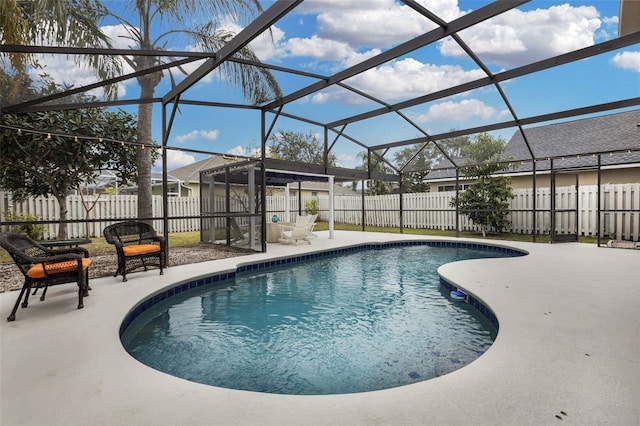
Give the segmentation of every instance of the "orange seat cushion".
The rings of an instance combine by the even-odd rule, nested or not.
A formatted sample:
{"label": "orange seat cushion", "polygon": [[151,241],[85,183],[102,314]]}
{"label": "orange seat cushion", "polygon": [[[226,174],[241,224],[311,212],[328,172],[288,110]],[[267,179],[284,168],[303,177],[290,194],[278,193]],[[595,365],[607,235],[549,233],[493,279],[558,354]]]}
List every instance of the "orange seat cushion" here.
{"label": "orange seat cushion", "polygon": [[[65,261],[45,264],[46,272],[48,275],[60,273],[70,272],[76,270],[77,266],[77,261],[73,260],[68,260],[70,261]],[[45,271],[42,264],[39,264],[32,267],[27,271],[27,275],[32,278],[45,278]],[[82,266],[83,270],[87,269],[91,263],[91,258],[82,258]]]}
{"label": "orange seat cushion", "polygon": [[123,252],[125,256],[133,256],[151,253],[158,252],[161,250],[160,246],[155,244],[136,244],[123,247]]}

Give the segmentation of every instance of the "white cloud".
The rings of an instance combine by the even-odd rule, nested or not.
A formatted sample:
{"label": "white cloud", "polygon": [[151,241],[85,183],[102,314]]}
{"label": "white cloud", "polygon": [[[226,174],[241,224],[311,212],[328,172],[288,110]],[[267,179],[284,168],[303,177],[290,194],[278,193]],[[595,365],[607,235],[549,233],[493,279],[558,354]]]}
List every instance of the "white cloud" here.
{"label": "white cloud", "polygon": [[[84,58],[65,55],[35,55],[39,62],[46,66],[44,71],[58,84],[69,84],[76,88],[96,83],[99,79],[96,74],[94,69],[89,66],[88,62]],[[128,42],[120,36],[125,35],[126,31],[121,25],[116,26],[104,26],[100,29],[109,37],[114,48],[128,48]],[[117,94],[119,98],[125,97],[127,90],[127,86],[131,84],[137,84],[134,78],[133,80],[124,81],[117,84]],[[102,99],[104,93],[102,87],[88,92],[87,93],[96,97]],[[125,74],[133,72],[130,66],[122,60],[122,73]],[[31,77],[37,81],[42,70],[32,69],[30,72]],[[56,46],[56,42],[49,45]]]}
{"label": "white cloud", "polygon": [[[410,57],[399,61],[395,61],[365,72],[346,80],[345,83],[368,93],[376,93],[376,97],[389,102],[396,100],[412,98],[477,79],[485,76],[484,72],[478,69],[468,71],[459,66],[426,64]],[[313,97],[313,102],[318,103],[330,101],[338,101],[352,103],[364,101],[359,97],[343,89],[334,89],[321,92]]]}
{"label": "white cloud", "polygon": [[[484,61],[504,66],[515,66],[568,52],[593,45],[596,31],[601,27],[598,10],[592,6],[575,7],[568,4],[563,5],[523,12],[517,9],[511,10],[492,19],[461,32],[461,37]],[[441,43],[440,48],[443,56],[466,57],[465,53],[452,38],[448,38]]]}
{"label": "white cloud", "polygon": [[418,115],[415,119],[417,123],[423,123],[433,121],[439,121],[443,120],[461,122],[470,120],[473,117],[480,117],[486,119],[490,118],[496,114],[496,110],[492,107],[487,105],[481,101],[474,99],[467,99],[460,102],[455,102],[449,101],[440,103],[430,106],[426,113]]}
{"label": "white cloud", "polygon": [[285,32],[276,26],[272,26],[270,32],[265,32],[255,39],[249,45],[260,60],[265,61],[275,57],[282,56],[282,47],[281,45],[285,37]]}
{"label": "white cloud", "polygon": [[618,53],[613,57],[612,61],[614,65],[620,68],[625,69],[631,69],[629,70],[640,72],[640,51],[627,51]]}
{"label": "white cloud", "polygon": [[338,167],[354,167],[358,165],[357,163],[357,159],[355,155],[348,153],[338,153],[337,156],[336,162]]}
{"label": "white cloud", "polygon": [[335,63],[330,68],[332,73],[345,68],[382,53],[379,49],[372,49],[364,51],[358,51],[353,48],[346,42],[322,38],[315,35],[309,38],[292,38],[280,44],[277,48],[280,57],[308,57],[318,61],[326,61]]}
{"label": "white cloud", "polygon": [[292,38],[287,41],[286,45],[286,49],[289,55],[298,57],[309,56],[320,60],[337,61],[342,59],[353,53],[353,49],[346,43],[342,42],[318,37],[314,35],[312,38]]}
{"label": "white cloud", "polygon": [[241,146],[237,146],[228,150],[226,153],[232,156],[246,156],[245,152],[245,148]]}
{"label": "white cloud", "polygon": [[[340,40],[352,46],[381,48],[402,42],[435,28],[436,24],[407,6],[391,0],[307,0],[295,10],[299,13],[317,14],[318,37],[323,38]],[[457,0],[426,0],[421,2],[428,9],[446,21],[453,20],[461,15]]]}
{"label": "white cloud", "polygon": [[[350,66],[367,58],[379,54],[383,48],[408,40],[434,28],[435,24],[406,5],[402,5],[392,0],[307,0],[296,9],[296,13],[305,14],[313,14],[317,27],[317,33],[308,37],[294,37],[287,40],[283,31],[277,27],[272,27],[272,35],[264,34],[250,44],[261,60],[289,57],[308,57],[321,61],[339,62],[333,67],[333,71]],[[455,0],[425,0],[426,6],[446,20],[456,19],[461,13]],[[304,25],[304,20],[299,21]]]}
{"label": "white cloud", "polygon": [[212,141],[216,139],[219,135],[219,130],[195,130],[183,135],[179,135],[174,138],[177,143],[184,143],[195,140],[207,140]]}
{"label": "white cloud", "polygon": [[[238,145],[228,150],[226,153],[231,156],[240,156],[258,158],[261,156],[261,149],[257,147],[243,147]],[[270,154],[270,147],[267,145],[266,150],[267,158]]]}
{"label": "white cloud", "polygon": [[[175,150],[167,150],[167,169],[171,170],[195,163],[196,161],[195,155]],[[157,163],[154,165],[154,169],[161,168],[161,159],[159,159]]]}

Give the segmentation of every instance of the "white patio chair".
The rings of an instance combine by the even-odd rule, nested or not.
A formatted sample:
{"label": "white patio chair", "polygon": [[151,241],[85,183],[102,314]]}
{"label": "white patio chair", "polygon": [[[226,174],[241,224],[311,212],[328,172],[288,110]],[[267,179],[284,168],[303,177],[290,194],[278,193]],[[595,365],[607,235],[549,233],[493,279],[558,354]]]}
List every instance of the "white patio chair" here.
{"label": "white patio chair", "polygon": [[297,245],[301,241],[311,244],[308,238],[308,229],[306,224],[302,225],[295,224],[290,230],[283,230],[282,235],[279,242],[283,244],[292,244]]}
{"label": "white patio chair", "polygon": [[315,222],[317,218],[317,214],[313,215],[309,215],[307,221],[308,219],[307,228],[307,237],[310,238],[317,238],[318,236],[313,231],[313,230],[315,226]]}

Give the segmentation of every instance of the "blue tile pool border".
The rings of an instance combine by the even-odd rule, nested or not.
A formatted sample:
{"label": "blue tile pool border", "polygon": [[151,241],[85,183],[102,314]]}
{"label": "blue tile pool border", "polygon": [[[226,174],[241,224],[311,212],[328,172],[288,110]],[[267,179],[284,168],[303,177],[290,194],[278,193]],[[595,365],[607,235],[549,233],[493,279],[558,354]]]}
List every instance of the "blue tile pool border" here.
{"label": "blue tile pool border", "polygon": [[[156,304],[166,299],[191,289],[235,278],[237,274],[256,271],[315,259],[367,250],[377,250],[395,247],[420,246],[459,248],[467,248],[491,251],[514,257],[526,255],[525,251],[507,247],[479,243],[448,241],[427,241],[415,240],[413,241],[403,241],[379,243],[369,243],[319,252],[310,253],[249,264],[244,264],[237,267],[235,271],[220,273],[183,282],[149,297],[136,305],[125,317],[120,326],[119,333],[120,338],[127,328],[139,315]],[[466,302],[473,306],[483,315],[498,329],[498,321],[493,312],[485,305],[471,294],[467,294]],[[440,277],[440,284],[450,291],[458,288]]]}

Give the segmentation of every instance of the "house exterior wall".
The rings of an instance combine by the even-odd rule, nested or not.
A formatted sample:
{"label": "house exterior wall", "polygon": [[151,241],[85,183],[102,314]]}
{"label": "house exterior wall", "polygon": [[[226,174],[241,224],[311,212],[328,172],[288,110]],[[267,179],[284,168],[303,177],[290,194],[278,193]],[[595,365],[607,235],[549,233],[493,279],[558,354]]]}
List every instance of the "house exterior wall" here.
{"label": "house exterior wall", "polygon": [[[636,183],[640,183],[640,166],[632,168],[607,169],[601,170],[601,182],[615,184]],[[578,182],[579,186],[586,185],[597,185],[597,170],[578,171]],[[533,180],[531,175],[523,175],[519,176],[512,176],[512,189],[528,189],[533,187]],[[558,173],[556,176],[556,187],[575,185],[575,173]],[[547,170],[536,175],[536,187],[541,188],[550,187],[550,174]],[[452,191],[455,185],[455,180],[448,180],[446,181],[431,182],[430,188],[430,192],[437,192],[441,191],[440,187],[449,187]],[[458,184],[464,186],[473,183],[473,180],[464,179],[460,179]]]}
{"label": "house exterior wall", "polygon": [[[178,196],[185,197],[193,195],[189,190],[182,185],[180,185],[175,182],[168,182],[168,193],[172,196]],[[158,185],[152,185],[152,195],[157,195],[161,196],[163,192],[162,184]]]}

